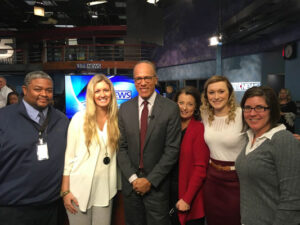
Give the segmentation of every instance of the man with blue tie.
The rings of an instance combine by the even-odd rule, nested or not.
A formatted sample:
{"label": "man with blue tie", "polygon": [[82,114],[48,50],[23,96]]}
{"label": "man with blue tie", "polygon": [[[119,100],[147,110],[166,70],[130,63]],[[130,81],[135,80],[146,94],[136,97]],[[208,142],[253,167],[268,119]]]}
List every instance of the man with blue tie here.
{"label": "man with blue tie", "polygon": [[8,106],[0,110],[0,187],[0,225],[30,225],[34,224],[53,225],[58,224],[58,214],[60,194],[60,190],[64,161],[64,154],[66,146],[66,138],[68,123],[68,119],[60,112],[52,107],[53,89],[53,81],[49,75],[41,71],[35,71],[27,74],[25,78],[23,89],[24,97],[20,103]]}
{"label": "man with blue tie", "polygon": [[169,210],[169,192],[170,186],[169,173],[178,158],[180,139],[180,121],[179,110],[175,102],[163,97],[155,92],[155,86],[158,80],[156,75],[154,63],[148,61],[141,61],[134,66],[134,76],[135,86],[138,92],[138,96],[122,104],[119,113],[119,125],[121,134],[120,147],[118,154],[118,164],[122,173],[122,188],[124,199],[125,217],[126,225],[170,225],[168,210]]}

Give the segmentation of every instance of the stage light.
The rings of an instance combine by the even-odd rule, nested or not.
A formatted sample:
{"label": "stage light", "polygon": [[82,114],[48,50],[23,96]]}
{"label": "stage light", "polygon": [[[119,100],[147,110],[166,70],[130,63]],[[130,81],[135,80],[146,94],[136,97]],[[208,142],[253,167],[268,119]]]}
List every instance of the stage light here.
{"label": "stage light", "polygon": [[38,0],[35,2],[34,9],[34,15],[39,16],[40,16],[44,17],[45,13],[44,5],[43,1]]}

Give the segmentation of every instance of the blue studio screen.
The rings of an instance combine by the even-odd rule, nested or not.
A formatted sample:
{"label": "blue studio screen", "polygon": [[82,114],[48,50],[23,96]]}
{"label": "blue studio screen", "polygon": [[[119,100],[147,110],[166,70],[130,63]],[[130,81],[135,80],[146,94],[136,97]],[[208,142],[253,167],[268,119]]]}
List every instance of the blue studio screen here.
{"label": "blue studio screen", "polygon": [[[85,109],[86,101],[85,96],[86,98],[86,91],[87,85],[89,81],[94,75],[65,75],[65,86],[66,108],[66,114],[68,118],[72,118],[73,115],[78,111]],[[138,93],[135,88],[134,81],[133,79],[125,76],[108,76],[112,83],[113,83],[116,94],[118,107],[124,102],[132,98],[137,97]]]}

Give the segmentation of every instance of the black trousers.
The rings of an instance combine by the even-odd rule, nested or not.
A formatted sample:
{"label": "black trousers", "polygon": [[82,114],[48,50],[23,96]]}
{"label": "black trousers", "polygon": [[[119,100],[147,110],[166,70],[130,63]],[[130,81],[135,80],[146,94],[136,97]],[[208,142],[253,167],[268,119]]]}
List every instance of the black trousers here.
{"label": "black trousers", "polygon": [[0,206],[0,225],[61,225],[62,223],[60,216],[58,216],[62,213],[58,211],[62,208],[60,208],[61,200],[58,200],[50,204],[35,206]]}

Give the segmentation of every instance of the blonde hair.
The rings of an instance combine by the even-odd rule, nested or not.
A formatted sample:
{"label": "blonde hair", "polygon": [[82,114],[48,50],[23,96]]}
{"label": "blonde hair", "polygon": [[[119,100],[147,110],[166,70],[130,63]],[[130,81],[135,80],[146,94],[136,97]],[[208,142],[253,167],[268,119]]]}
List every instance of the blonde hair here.
{"label": "blonde hair", "polygon": [[279,100],[280,98],[280,93],[281,91],[285,91],[287,96],[287,102],[290,102],[291,100],[291,94],[289,90],[290,89],[285,88],[281,88],[278,96]]}
{"label": "blonde hair", "polygon": [[220,82],[225,82],[229,92],[229,96],[227,104],[229,108],[228,117],[226,120],[227,125],[228,124],[232,121],[234,122],[235,121],[237,104],[233,88],[231,84],[228,79],[224,76],[215,75],[211,77],[205,82],[204,89],[203,93],[202,91],[201,100],[202,104],[200,108],[202,116],[202,118],[204,114],[207,114],[208,116],[209,125],[211,125],[213,120],[214,120],[214,109],[210,104],[208,100],[207,93],[208,86],[213,83]]}
{"label": "blonde hair", "polygon": [[94,89],[96,84],[103,81],[109,85],[112,96],[111,95],[111,100],[108,106],[107,115],[107,123],[108,141],[108,145],[111,149],[112,152],[118,149],[118,144],[120,133],[118,126],[118,109],[115,91],[112,83],[105,75],[101,74],[96,74],[89,82],[87,87],[86,100],[86,108],[84,124],[85,143],[87,147],[88,151],[91,143],[94,138],[98,141],[97,131],[96,110],[96,105],[94,101]]}

